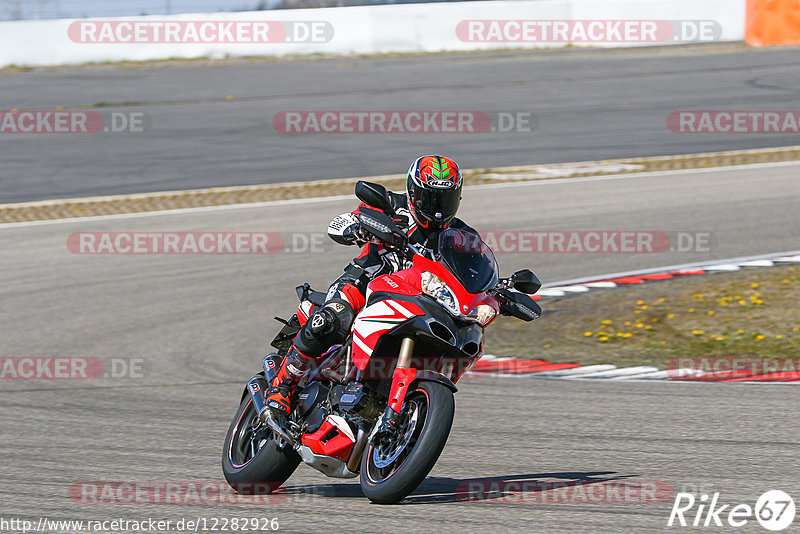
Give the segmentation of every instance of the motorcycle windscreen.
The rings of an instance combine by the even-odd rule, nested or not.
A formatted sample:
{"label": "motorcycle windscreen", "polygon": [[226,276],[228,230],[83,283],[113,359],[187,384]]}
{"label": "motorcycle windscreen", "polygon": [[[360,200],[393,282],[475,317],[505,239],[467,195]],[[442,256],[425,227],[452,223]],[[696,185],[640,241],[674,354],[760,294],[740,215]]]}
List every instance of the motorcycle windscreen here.
{"label": "motorcycle windscreen", "polygon": [[458,229],[448,228],[440,233],[438,245],[438,251],[442,262],[468,292],[475,294],[488,290],[497,284],[499,277],[499,269],[493,253],[477,234]]}

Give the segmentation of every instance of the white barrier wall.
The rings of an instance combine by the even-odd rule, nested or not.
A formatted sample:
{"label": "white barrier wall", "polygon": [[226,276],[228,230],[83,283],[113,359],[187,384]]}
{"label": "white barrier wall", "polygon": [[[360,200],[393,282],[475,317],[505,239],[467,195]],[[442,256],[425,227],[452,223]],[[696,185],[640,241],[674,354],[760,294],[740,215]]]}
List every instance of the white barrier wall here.
{"label": "white barrier wall", "polygon": [[[0,66],[49,66],[114,61],[136,61],[175,58],[274,56],[305,54],[368,54],[372,53],[461,51],[500,48],[560,47],[570,44],[581,46],[632,46],[677,43],[681,41],[639,42],[613,42],[573,40],[554,42],[527,41],[473,42],[460,39],[456,32],[459,22],[469,20],[588,21],[621,20],[657,21],[708,21],[716,28],[714,41],[743,41],[745,25],[745,0],[547,0],[505,1],[488,1],[367,6],[334,8],[181,15],[97,20],[141,22],[176,21],[254,21],[315,21],[325,27],[332,38],[298,42],[250,43],[205,42],[201,44],[182,42],[160,43],[83,43],[70,38],[68,31],[74,20],[0,22]],[[502,24],[502,28],[513,37],[521,33],[515,25]]]}

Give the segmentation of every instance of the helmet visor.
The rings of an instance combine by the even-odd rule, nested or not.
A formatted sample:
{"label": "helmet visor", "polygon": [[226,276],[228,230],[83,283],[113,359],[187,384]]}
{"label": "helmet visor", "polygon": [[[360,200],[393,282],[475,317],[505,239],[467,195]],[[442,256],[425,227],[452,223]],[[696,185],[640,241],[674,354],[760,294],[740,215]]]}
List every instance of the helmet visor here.
{"label": "helmet visor", "polygon": [[420,213],[422,215],[434,222],[449,222],[456,214],[460,203],[461,189],[440,190],[415,187],[414,195],[415,197],[415,206]]}

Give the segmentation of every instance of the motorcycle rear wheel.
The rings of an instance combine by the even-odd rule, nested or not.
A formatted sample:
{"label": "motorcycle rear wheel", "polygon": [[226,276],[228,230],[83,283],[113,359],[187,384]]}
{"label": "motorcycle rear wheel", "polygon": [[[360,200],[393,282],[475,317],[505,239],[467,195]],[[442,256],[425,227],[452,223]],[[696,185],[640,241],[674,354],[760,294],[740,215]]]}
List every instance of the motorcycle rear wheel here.
{"label": "motorcycle rear wheel", "polygon": [[[227,432],[222,457],[222,471],[229,485],[239,493],[247,494],[270,493],[282,485],[292,475],[302,459],[290,446],[279,448],[272,436],[271,430],[257,423],[257,416],[250,396],[246,394]],[[260,427],[257,431],[253,433],[253,427]]]}
{"label": "motorcycle rear wheel", "polygon": [[453,392],[445,386],[437,383],[424,381],[419,383],[415,389],[408,392],[398,435],[395,439],[382,442],[377,445],[370,444],[365,451],[361,463],[361,489],[371,501],[382,504],[396,503],[410,494],[425,478],[437,461],[447,441],[452,424],[455,406]]}

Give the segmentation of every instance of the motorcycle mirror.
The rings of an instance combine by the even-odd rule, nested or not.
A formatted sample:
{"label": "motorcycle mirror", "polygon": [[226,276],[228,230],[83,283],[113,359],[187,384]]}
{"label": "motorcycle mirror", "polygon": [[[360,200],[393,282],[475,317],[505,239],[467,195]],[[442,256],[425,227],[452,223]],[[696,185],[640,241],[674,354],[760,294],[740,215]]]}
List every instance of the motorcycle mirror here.
{"label": "motorcycle mirror", "polygon": [[510,310],[514,317],[527,321],[533,321],[541,316],[542,310],[538,303],[528,296],[522,293],[509,292]]}
{"label": "motorcycle mirror", "polygon": [[387,191],[385,187],[379,184],[362,181],[358,181],[355,186],[355,193],[358,198],[370,206],[377,208],[391,215],[394,215],[394,210],[389,201]]}
{"label": "motorcycle mirror", "polygon": [[358,211],[359,222],[370,234],[387,243],[400,246],[405,244],[405,235],[396,225],[391,217],[382,212],[364,207],[360,207]]}
{"label": "motorcycle mirror", "polygon": [[534,273],[528,269],[524,269],[516,272],[512,275],[511,280],[514,289],[526,294],[535,294],[541,287],[541,283]]}

